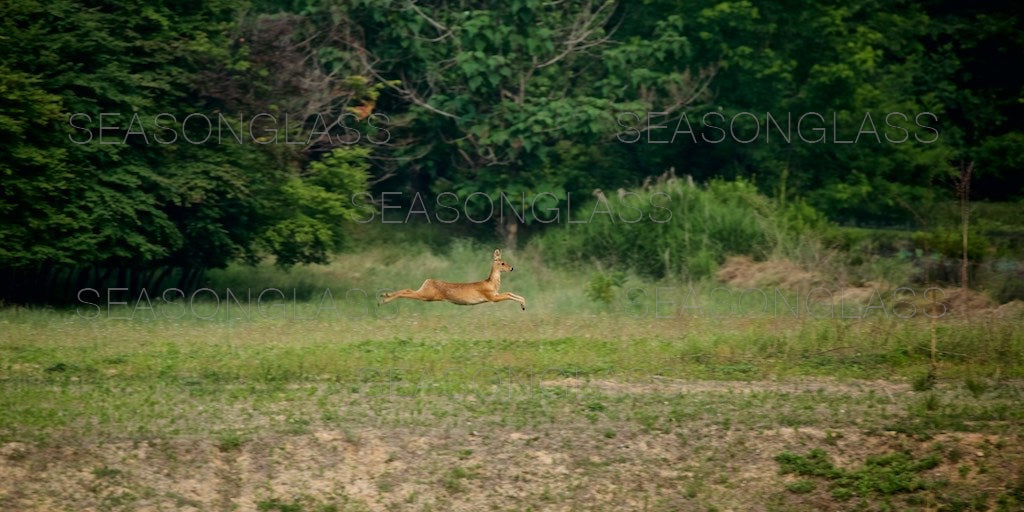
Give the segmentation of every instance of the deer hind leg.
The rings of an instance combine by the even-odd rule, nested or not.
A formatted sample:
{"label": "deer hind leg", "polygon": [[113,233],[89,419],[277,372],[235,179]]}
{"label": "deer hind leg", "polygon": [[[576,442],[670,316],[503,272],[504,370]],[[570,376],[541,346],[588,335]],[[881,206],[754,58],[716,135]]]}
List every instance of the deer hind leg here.
{"label": "deer hind leg", "polygon": [[411,294],[415,294],[415,291],[410,289],[405,289],[396,291],[382,294],[380,297],[380,304],[385,304],[389,303],[398,298],[407,297]]}
{"label": "deer hind leg", "polygon": [[386,304],[398,298],[404,298],[427,301],[431,301],[438,300],[436,291],[431,282],[427,279],[418,290],[405,289],[394,292],[388,293],[382,295],[381,303]]}

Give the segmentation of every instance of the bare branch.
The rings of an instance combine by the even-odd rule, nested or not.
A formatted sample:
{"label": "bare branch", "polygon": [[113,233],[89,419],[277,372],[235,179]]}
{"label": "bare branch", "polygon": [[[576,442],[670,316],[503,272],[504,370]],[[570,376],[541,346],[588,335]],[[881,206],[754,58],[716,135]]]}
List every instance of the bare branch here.
{"label": "bare branch", "polygon": [[419,8],[414,1],[409,2],[409,7],[421,17],[434,27],[440,32],[452,32],[449,28],[443,25],[430,17]]}
{"label": "bare branch", "polygon": [[590,1],[582,8],[580,17],[576,18],[564,44],[564,50],[538,66],[538,69],[545,68],[562,60],[571,54],[581,52],[591,47],[602,45],[610,39],[610,33],[595,40],[590,40],[592,35],[607,23],[613,13],[613,9],[609,9],[605,14],[604,11],[615,4],[615,0],[606,0],[593,12],[586,14],[590,9]]}
{"label": "bare branch", "polygon": [[435,38],[421,38],[424,40],[430,42],[438,42],[450,37],[453,33],[451,29],[443,25],[430,17],[417,6],[415,2],[410,2],[409,7],[421,17],[441,33],[440,35]]}

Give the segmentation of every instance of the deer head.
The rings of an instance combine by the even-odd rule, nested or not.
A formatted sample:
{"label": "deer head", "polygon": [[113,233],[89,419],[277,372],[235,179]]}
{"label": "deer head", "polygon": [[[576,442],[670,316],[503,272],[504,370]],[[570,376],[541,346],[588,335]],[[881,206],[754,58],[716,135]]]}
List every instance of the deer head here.
{"label": "deer head", "polygon": [[493,261],[492,266],[496,267],[500,272],[506,272],[513,271],[513,267],[507,263],[502,260],[501,253],[500,249],[496,249],[493,254]]}

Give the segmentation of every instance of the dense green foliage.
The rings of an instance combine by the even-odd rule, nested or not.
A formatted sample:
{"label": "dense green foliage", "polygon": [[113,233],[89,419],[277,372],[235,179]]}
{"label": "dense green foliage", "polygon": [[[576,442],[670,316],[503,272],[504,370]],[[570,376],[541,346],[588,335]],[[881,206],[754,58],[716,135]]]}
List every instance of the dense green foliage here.
{"label": "dense green foliage", "polygon": [[[753,177],[761,191],[780,197],[802,196],[833,219],[855,223],[912,223],[934,200],[952,196],[955,170],[969,162],[976,162],[978,197],[1002,200],[1021,197],[1019,166],[1022,71],[1013,62],[1024,46],[1019,15],[1008,4],[961,10],[939,2],[887,4],[870,1],[849,3],[672,1],[621,4],[605,19],[597,5],[558,6],[524,0],[480,8],[469,4],[427,3],[418,10],[402,9],[401,3],[375,2],[336,11],[333,17],[361,27],[365,35],[346,45],[352,54],[373,56],[365,71],[383,78],[400,78],[406,86],[394,88],[397,110],[408,114],[402,133],[416,142],[399,153],[416,155],[388,185],[440,192],[545,190],[559,193],[633,185],[672,166],[701,180],[717,177]],[[642,129],[662,122],[665,128],[639,133],[637,144],[622,143],[623,124]],[[592,31],[580,29],[596,17],[606,22]],[[716,128],[700,126],[709,111]],[[806,113],[814,114],[799,131],[795,126]],[[688,113],[687,125],[676,126],[682,112]],[[647,123],[647,113],[666,112]]]}
{"label": "dense green foliage", "polygon": [[[548,193],[565,202],[567,191],[628,182],[636,176],[624,161],[615,166],[594,164],[604,159],[616,129],[614,113],[620,109],[655,109],[658,102],[676,101],[681,96],[693,94],[696,84],[686,69],[691,53],[677,23],[658,22],[658,37],[609,43],[617,10],[613,2],[560,4],[535,0],[513,0],[481,8],[474,2],[430,3],[415,9],[405,8],[404,2],[354,2],[350,8],[331,7],[332,16],[321,16],[321,10],[310,10],[314,19],[339,20],[359,28],[361,35],[345,39],[343,49],[356,56],[370,55],[374,63],[364,63],[363,71],[371,76],[400,79],[400,85],[392,84],[392,92],[403,102],[395,107],[402,112],[401,134],[413,142],[394,151],[409,160],[389,186],[410,186],[434,193],[454,192],[463,198],[478,191],[497,197],[502,191],[510,195]],[[527,219],[536,221],[536,212],[528,211]],[[587,149],[594,144],[602,144],[602,151]]]}
{"label": "dense green foliage", "polygon": [[[706,276],[726,254],[785,252],[792,234],[827,219],[841,224],[911,226],[935,233],[929,247],[953,254],[958,239],[935,218],[937,206],[955,199],[958,171],[974,168],[973,200],[1020,201],[1024,192],[1024,89],[1022,14],[1012,1],[969,7],[947,2],[674,1],[555,3],[538,0],[495,2],[322,1],[150,2],[61,0],[0,2],[0,268],[5,276],[4,296],[39,280],[67,285],[109,279],[136,284],[176,277],[186,287],[209,268],[272,256],[282,265],[322,262],[344,246],[347,229],[373,205],[352,200],[354,193],[400,191],[407,203],[414,194],[545,196],[541,202],[528,202],[522,228],[513,216],[489,223],[513,247],[518,233],[541,234],[553,256],[629,262],[648,275]],[[542,224],[541,213],[599,189],[650,191],[649,180],[670,170],[711,186],[668,190],[672,223],[570,225]],[[989,254],[983,238],[970,247],[974,259]],[[217,126],[211,131],[202,119],[183,122],[190,113],[203,113]],[[466,202],[467,213],[481,217],[485,203]],[[175,115],[169,127],[155,115]]]}
{"label": "dense green foliage", "polygon": [[695,279],[708,277],[727,255],[749,255],[764,257],[796,248],[812,228],[824,226],[826,221],[814,212],[798,203],[782,208],[762,195],[748,182],[712,181],[705,189],[672,180],[643,193],[627,193],[615,198],[600,197],[594,201],[575,207],[571,213],[579,223],[549,230],[538,240],[546,255],[557,261],[603,261],[622,269],[633,269],[643,275],[657,278],[673,276]]}
{"label": "dense green foliage", "polygon": [[[1016,140],[1022,128],[1020,95],[1024,76],[1015,61],[1024,45],[1020,32],[1021,20],[1009,3],[965,10],[942,2],[761,2],[688,2],[682,7],[683,31],[695,45],[698,62],[719,62],[713,106],[728,119],[741,112],[750,112],[761,118],[761,138],[750,144],[695,145],[690,143],[656,146],[642,155],[654,167],[686,161],[685,170],[702,179],[718,176],[755,176],[762,190],[783,196],[794,194],[804,196],[832,218],[846,222],[893,223],[909,222],[935,198],[952,195],[951,170],[966,160],[985,161],[977,186],[993,199],[1020,197],[1022,183],[1013,157],[994,156]],[[808,125],[825,128],[824,133],[805,129],[809,140],[825,135],[824,143],[786,143],[778,137],[765,142],[776,130],[767,128],[763,113],[770,112],[785,127],[787,113],[792,113],[794,125],[804,112],[820,113],[825,121]],[[888,113],[903,113],[911,123],[893,122],[909,129],[908,134],[886,127]],[[736,120],[744,140],[752,134],[753,122],[747,115]],[[880,135],[857,133],[869,112]],[[913,126],[915,115],[931,113],[920,120],[938,130],[938,136]],[[672,2],[650,3],[640,11],[664,12]],[[901,144],[889,143],[887,137],[910,140]],[[857,139],[855,144],[838,143]]]}
{"label": "dense green foliage", "polygon": [[[69,283],[88,278],[90,268],[120,269],[114,278],[134,284],[167,275],[167,269],[177,268],[185,285],[205,268],[220,267],[237,258],[255,259],[268,252],[284,263],[322,261],[341,244],[340,222],[358,214],[348,195],[366,190],[365,150],[340,148],[306,166],[304,151],[281,145],[262,145],[254,140],[235,141],[230,135],[247,127],[235,113],[248,105],[233,104],[233,97],[204,86],[203,80],[218,78],[220,86],[269,74],[256,68],[263,54],[231,46],[231,36],[241,22],[232,2],[192,4],[102,2],[92,6],[77,2],[4,2],[0,8],[0,65],[3,95],[0,105],[0,136],[6,152],[0,164],[3,183],[0,202],[0,268],[7,269],[6,286],[34,285],[38,279],[63,279]],[[199,114],[216,124],[215,140],[202,117],[186,123],[189,114]],[[283,92],[280,87],[252,95],[258,99]]]}
{"label": "dense green foliage", "polygon": [[[214,266],[240,254],[260,209],[260,180],[250,176],[265,167],[257,154],[250,152],[207,151],[184,144],[150,146],[141,136],[88,134],[70,133],[69,115],[83,112],[77,123],[98,122],[100,112],[116,113],[105,118],[107,126],[125,127],[134,112],[177,111],[180,105],[201,105],[190,92],[189,74],[217,54],[235,15],[227,3],[212,4],[198,11],[169,3],[142,8],[116,4],[89,8],[77,2],[4,2],[2,51],[7,85],[3,108],[6,122],[3,137],[10,154],[3,164],[4,178],[1,266],[28,267],[39,264],[130,264],[141,261],[174,260],[185,265]],[[29,101],[34,98],[47,101],[42,105]],[[72,144],[92,138],[87,144]]]}

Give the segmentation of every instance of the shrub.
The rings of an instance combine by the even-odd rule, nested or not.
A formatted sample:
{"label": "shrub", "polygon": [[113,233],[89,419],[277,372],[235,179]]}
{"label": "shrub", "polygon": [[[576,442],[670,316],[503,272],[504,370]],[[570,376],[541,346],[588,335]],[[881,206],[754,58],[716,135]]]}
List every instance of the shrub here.
{"label": "shrub", "polygon": [[801,238],[826,221],[803,202],[793,202],[783,209],[758,192],[753,184],[740,180],[734,181],[714,180],[703,188],[672,180],[645,190],[622,192],[616,197],[602,198],[574,208],[572,217],[583,222],[549,230],[536,239],[547,259],[564,262],[587,262],[595,260],[623,270],[632,269],[639,275],[653,278],[676,277],[686,279],[699,279],[711,275],[728,255],[750,255],[756,258],[764,258],[778,251],[787,252],[801,250]]}

